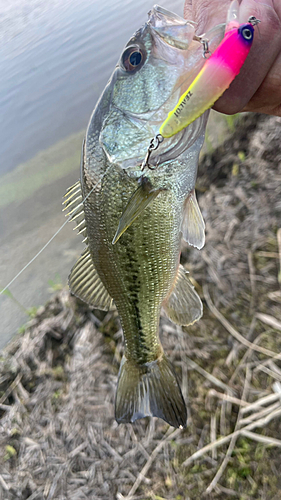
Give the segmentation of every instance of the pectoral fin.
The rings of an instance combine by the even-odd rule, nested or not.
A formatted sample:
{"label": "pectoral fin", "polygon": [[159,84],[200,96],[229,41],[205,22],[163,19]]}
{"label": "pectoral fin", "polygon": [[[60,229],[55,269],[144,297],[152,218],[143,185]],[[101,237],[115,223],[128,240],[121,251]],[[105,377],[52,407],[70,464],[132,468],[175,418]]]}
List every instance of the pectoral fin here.
{"label": "pectoral fin", "polygon": [[200,249],[204,246],[205,242],[205,225],[196,197],[194,189],[190,194],[185,201],[184,208],[182,224],[181,230],[183,235],[183,239],[192,246]]}
{"label": "pectoral fin", "polygon": [[72,269],[69,278],[69,286],[73,294],[88,304],[98,309],[105,310],[103,311],[115,310],[115,306],[111,297],[107,291],[100,278],[93,264],[91,255],[87,247],[86,249]]}
{"label": "pectoral fin", "polygon": [[203,308],[201,300],[187,276],[185,269],[180,264],[175,283],[167,299],[164,300],[163,306],[168,317],[176,324],[183,326],[187,326],[199,320],[203,312]]}
{"label": "pectoral fin", "polygon": [[111,244],[115,244],[121,236],[134,221],[145,209],[158,195],[162,189],[158,189],[154,190],[148,182],[143,182],[134,193],[128,203],[120,219],[118,227],[115,235]]}

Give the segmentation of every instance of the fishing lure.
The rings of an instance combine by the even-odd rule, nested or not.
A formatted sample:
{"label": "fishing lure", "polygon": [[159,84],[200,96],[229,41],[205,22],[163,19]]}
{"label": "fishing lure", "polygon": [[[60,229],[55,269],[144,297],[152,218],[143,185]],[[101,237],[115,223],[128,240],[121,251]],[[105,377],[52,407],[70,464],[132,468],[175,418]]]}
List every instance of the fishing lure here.
{"label": "fishing lure", "polygon": [[[166,138],[171,137],[179,132],[200,116],[215,103],[215,102],[224,92],[239,73],[249,53],[253,41],[254,33],[254,28],[260,21],[252,15],[245,24],[240,24],[238,20],[238,11],[239,5],[235,0],[231,6],[229,15],[230,19],[226,27],[225,36],[215,51],[207,59],[201,70],[186,91],[180,98],[174,109],[169,113],[167,118],[161,126],[159,131],[162,137]],[[208,45],[206,40],[201,40],[204,45],[204,54],[205,58],[209,54]]]}

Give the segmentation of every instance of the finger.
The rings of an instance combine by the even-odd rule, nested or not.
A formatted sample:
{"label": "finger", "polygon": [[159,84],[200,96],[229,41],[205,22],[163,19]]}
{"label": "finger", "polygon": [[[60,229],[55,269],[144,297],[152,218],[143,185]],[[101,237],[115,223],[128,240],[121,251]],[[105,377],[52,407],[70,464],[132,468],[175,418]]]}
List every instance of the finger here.
{"label": "finger", "polygon": [[262,21],[259,27],[260,37],[257,29],[255,29],[255,35],[253,45],[249,55],[239,74],[232,83],[230,87],[216,103],[214,109],[221,112],[229,114],[233,114],[245,109],[248,103],[253,97],[267,76],[273,66],[275,61],[280,53],[281,43],[281,5],[276,10],[272,0],[243,0],[240,9],[240,17],[242,21],[247,21],[250,15],[253,15]]}
{"label": "finger", "polygon": [[[244,109],[246,111],[258,111],[258,112],[281,116],[281,43],[279,49],[279,53],[263,81],[260,86]],[[257,0],[258,2],[263,3],[275,11],[281,24],[281,2],[278,0]],[[270,40],[269,43],[273,43]]]}
{"label": "finger", "polygon": [[244,109],[244,111],[253,111],[279,116],[281,116],[281,54],[279,54],[273,64],[268,74],[258,89],[248,103]]}
{"label": "finger", "polygon": [[193,19],[192,6],[192,0],[186,0],[184,7],[184,18],[190,20],[195,20]]}
{"label": "finger", "polygon": [[226,22],[227,13],[231,0],[224,0],[226,1],[218,0],[199,0],[193,0],[192,7],[192,19],[198,23],[196,30],[196,34],[200,34],[204,33],[218,24]]}

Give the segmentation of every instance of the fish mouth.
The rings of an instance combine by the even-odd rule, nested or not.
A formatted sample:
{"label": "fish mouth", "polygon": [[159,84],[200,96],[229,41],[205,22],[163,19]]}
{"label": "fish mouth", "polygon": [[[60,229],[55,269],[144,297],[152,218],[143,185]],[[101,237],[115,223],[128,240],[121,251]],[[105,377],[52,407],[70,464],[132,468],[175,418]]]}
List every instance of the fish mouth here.
{"label": "fish mouth", "polygon": [[[153,41],[151,56],[157,66],[158,61],[172,68],[173,75],[177,74],[170,92],[166,99],[159,105],[142,113],[135,113],[128,109],[119,108],[117,102],[111,103],[110,112],[103,123],[99,139],[100,144],[110,163],[118,164],[123,169],[137,169],[142,163],[146,155],[151,139],[159,133],[159,128],[171,110],[176,104],[182,92],[182,84],[187,85],[188,81],[182,79],[182,74],[186,73],[188,79],[192,78],[194,71],[198,66],[197,61],[198,57],[193,58],[189,49],[193,39],[196,24],[181,17],[155,4],[148,14],[148,21],[144,28],[150,32]],[[201,132],[205,119],[194,122],[191,126],[172,137],[165,139],[158,149],[151,154],[149,163],[153,166],[159,166],[176,158],[194,143]],[[121,124],[125,133],[120,133],[120,124]],[[141,36],[143,31],[139,31]]]}
{"label": "fish mouth", "polygon": [[197,23],[184,19],[176,14],[156,4],[148,13],[148,23],[154,33],[172,47],[182,50],[187,50],[192,42],[194,36]]}

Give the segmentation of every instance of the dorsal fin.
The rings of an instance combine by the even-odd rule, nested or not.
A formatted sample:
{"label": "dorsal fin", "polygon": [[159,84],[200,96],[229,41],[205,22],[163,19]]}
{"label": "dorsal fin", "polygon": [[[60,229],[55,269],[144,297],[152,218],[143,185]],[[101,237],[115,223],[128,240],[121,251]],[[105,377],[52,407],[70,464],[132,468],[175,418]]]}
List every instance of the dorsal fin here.
{"label": "dorsal fin", "polygon": [[134,221],[145,209],[158,195],[163,189],[153,189],[150,183],[147,179],[143,178],[141,184],[133,194],[128,203],[124,211],[121,216],[117,230],[113,240],[111,244],[115,244],[121,236]]}
{"label": "dorsal fin", "polygon": [[107,291],[98,274],[93,264],[91,255],[87,247],[77,262],[72,269],[69,278],[69,286],[73,294],[88,304],[98,309],[106,311],[115,310],[115,306],[113,300]]}
{"label": "dorsal fin", "polygon": [[187,326],[199,320],[203,312],[203,308],[201,300],[187,276],[187,273],[184,268],[180,264],[174,286],[172,288],[169,295],[165,300],[163,304],[164,309],[168,317],[176,324],[183,326]]}
{"label": "dorsal fin", "polygon": [[84,233],[83,234],[86,238],[86,227],[84,209],[83,202],[83,198],[81,184],[80,180],[73,185],[69,188],[64,196],[65,200],[63,202],[64,207],[62,211],[67,211],[66,216],[71,216],[70,222],[71,221],[75,220],[77,226],[73,229],[78,229],[78,234]]}
{"label": "dorsal fin", "polygon": [[183,235],[183,239],[190,245],[200,249],[204,246],[205,242],[205,225],[198,203],[196,197],[194,189],[186,199],[184,203],[184,207],[182,223],[181,230]]}

